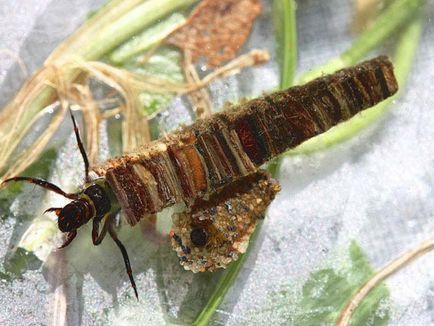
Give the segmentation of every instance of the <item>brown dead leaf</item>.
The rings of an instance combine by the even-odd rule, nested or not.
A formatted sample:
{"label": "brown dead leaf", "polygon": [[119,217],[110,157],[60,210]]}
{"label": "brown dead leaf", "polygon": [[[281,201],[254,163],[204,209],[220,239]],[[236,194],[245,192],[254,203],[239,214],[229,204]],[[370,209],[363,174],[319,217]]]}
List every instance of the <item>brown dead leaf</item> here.
{"label": "brown dead leaf", "polygon": [[254,21],[261,11],[260,0],[204,0],[194,10],[185,24],[175,31],[167,38],[166,42],[182,49],[187,50],[191,53],[193,62],[202,56],[206,58],[208,65],[214,67],[219,66],[224,62],[228,60],[233,59],[246,40],[249,34]]}
{"label": "brown dead leaf", "polygon": [[354,16],[353,21],[352,28],[354,32],[359,33],[366,29],[372,22],[384,6],[385,4],[383,0],[354,0]]}

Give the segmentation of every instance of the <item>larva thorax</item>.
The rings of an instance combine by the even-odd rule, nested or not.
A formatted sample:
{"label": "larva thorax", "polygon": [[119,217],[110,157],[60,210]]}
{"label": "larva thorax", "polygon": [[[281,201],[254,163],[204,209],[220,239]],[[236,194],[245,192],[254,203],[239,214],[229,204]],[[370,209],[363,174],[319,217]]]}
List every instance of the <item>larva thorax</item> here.
{"label": "larva thorax", "polygon": [[94,169],[97,174],[107,179],[126,215],[127,222],[134,226],[142,217],[155,213],[177,202],[184,202],[190,207],[197,199],[204,199],[235,181],[256,171],[263,164],[272,158],[314,136],[324,132],[337,124],[350,118],[359,112],[376,104],[395,93],[399,89],[393,73],[393,66],[386,57],[378,57],[355,66],[314,80],[302,86],[298,86],[250,101],[200,121],[153,143],[135,153],[110,160],[102,167]]}

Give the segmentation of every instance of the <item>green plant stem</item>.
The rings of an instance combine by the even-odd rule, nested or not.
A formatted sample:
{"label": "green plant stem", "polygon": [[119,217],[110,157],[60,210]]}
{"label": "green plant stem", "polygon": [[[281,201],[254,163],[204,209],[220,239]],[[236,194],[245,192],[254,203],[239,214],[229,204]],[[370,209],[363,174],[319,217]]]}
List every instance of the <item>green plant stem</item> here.
{"label": "green plant stem", "polygon": [[100,31],[109,26],[112,22],[117,21],[124,15],[145,1],[143,0],[112,0],[102,7],[85,22],[69,37],[54,50],[46,60],[46,62],[54,62],[63,61],[68,56],[77,54],[77,49],[83,48],[82,51],[87,52],[89,48],[97,48],[99,45],[93,42],[93,34],[100,34]]}
{"label": "green plant stem", "polygon": [[363,58],[368,53],[377,47],[389,37],[396,32],[422,8],[427,0],[396,0],[386,9],[382,12],[368,29],[361,34],[348,50],[344,51],[339,57],[332,59],[326,63],[301,76],[299,82],[302,84],[322,75],[330,73],[348,66],[353,65]]}
{"label": "green plant stem", "polygon": [[[388,111],[390,103],[397,97],[395,96],[363,112],[349,121],[340,124],[326,133],[311,139],[305,142],[299,146],[287,152],[286,155],[290,155],[309,154],[316,151],[325,149],[350,138],[375,121],[383,116]],[[394,57],[395,72],[400,88],[398,96],[403,88],[409,74],[419,42],[423,27],[424,18],[422,14],[418,14],[408,25],[402,32],[398,41]],[[424,9],[421,6],[421,11]]]}
{"label": "green plant stem", "polygon": [[296,3],[293,1],[273,1],[272,5],[274,13],[283,13],[280,15],[274,15],[274,21],[276,37],[278,41],[277,43],[278,51],[278,58],[280,66],[280,89],[285,89],[293,85],[296,71],[297,53],[296,7]]}
{"label": "green plant stem", "polygon": [[50,63],[55,62],[68,60],[72,56],[77,56],[84,60],[95,60],[100,58],[107,53],[150,25],[174,11],[188,7],[197,2],[199,0],[146,0],[148,1],[128,0],[120,1],[116,0],[120,7],[121,15],[117,15],[113,12],[118,8],[113,6],[94,16],[70,38],[50,55],[46,62]]}
{"label": "green plant stem", "polygon": [[[277,15],[279,26],[275,26],[277,30],[281,29],[281,34],[278,41],[286,43],[279,45],[283,51],[280,52],[281,57],[279,61],[281,66],[280,89],[288,88],[294,81],[297,59],[296,26],[296,4],[294,0],[273,0],[273,15]],[[209,321],[214,314],[216,310],[221,303],[237,277],[249,253],[250,249],[257,238],[262,224],[258,224],[257,227],[250,240],[250,244],[247,252],[239,257],[239,259],[231,264],[224,273],[215,288],[209,300],[191,325],[200,326],[207,325]],[[278,173],[280,165],[280,160],[276,160],[270,164],[269,170],[275,178]]]}
{"label": "green plant stem", "polygon": [[108,58],[112,64],[120,65],[131,58],[147,50],[156,44],[157,44],[174,30],[185,22],[186,20],[185,16],[180,13],[174,13],[166,19],[159,21],[154,25],[148,28],[141,33],[122,45],[111,53]]}

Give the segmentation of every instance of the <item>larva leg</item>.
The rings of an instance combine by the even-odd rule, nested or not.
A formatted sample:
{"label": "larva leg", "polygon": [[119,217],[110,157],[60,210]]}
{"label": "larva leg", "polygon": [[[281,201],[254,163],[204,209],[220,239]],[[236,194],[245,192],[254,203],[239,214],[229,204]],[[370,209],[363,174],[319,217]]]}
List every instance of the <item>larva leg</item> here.
{"label": "larva leg", "polygon": [[131,267],[128,255],[126,250],[124,246],[118,238],[115,230],[112,223],[107,223],[109,224],[108,231],[110,235],[115,242],[116,244],[119,248],[122,254],[126,269],[131,285],[133,288],[135,295],[138,301],[138,294]]}
{"label": "larva leg", "polygon": [[110,214],[106,214],[102,219],[103,223],[103,228],[100,234],[99,231],[99,226],[102,220],[95,217],[93,221],[92,236],[92,240],[94,245],[98,245],[101,243],[105,236],[107,232],[109,225],[111,216]]}
{"label": "larva leg", "polygon": [[268,173],[263,170],[243,178],[214,195],[208,200],[199,200],[185,212],[173,216],[174,225],[170,234],[172,239],[172,245],[179,257],[180,261],[184,268],[196,272],[213,271],[219,268],[224,268],[232,261],[237,259],[240,254],[245,252],[251,235],[256,227],[257,220],[263,218],[267,208],[280,188],[276,181],[272,179]]}
{"label": "larva leg", "polygon": [[71,232],[69,232],[67,233],[65,242],[57,249],[62,249],[66,247],[73,241],[77,234],[77,231],[75,230]]}

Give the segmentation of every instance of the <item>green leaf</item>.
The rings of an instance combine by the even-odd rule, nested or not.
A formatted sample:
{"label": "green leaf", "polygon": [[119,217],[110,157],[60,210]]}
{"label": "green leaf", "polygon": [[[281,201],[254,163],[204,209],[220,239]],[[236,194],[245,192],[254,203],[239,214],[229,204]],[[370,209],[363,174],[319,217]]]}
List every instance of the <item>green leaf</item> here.
{"label": "green leaf", "polygon": [[280,89],[284,89],[293,85],[295,75],[297,59],[297,44],[296,21],[296,5],[295,1],[273,1],[272,6],[273,6],[272,10],[274,27],[275,32],[277,60],[280,67]]}
{"label": "green leaf", "polygon": [[[333,325],[339,314],[352,296],[373,274],[373,270],[363,252],[356,242],[352,242],[349,248],[349,261],[347,265],[333,268],[326,268],[313,272],[302,287],[301,298],[296,299],[294,293],[289,285],[276,293],[270,298],[270,303],[265,311],[272,312],[277,316],[282,316],[289,325]],[[380,284],[367,296],[353,314],[350,325],[365,325],[378,326],[387,324],[390,314],[388,304],[389,292],[385,284]],[[288,311],[293,312],[288,315]]]}
{"label": "green leaf", "polygon": [[111,53],[109,57],[110,62],[114,64],[121,64],[132,57],[143,53],[154,45],[160,42],[176,28],[186,21],[185,16],[179,13],[175,13],[167,18],[150,27],[141,33],[135,36],[129,41],[125,43]]}
{"label": "green leaf", "polygon": [[33,253],[19,247],[6,255],[3,265],[4,272],[0,272],[0,279],[7,281],[22,277],[25,271],[30,270],[36,270],[41,267],[42,263]]}
{"label": "green leaf", "polygon": [[[149,60],[146,64],[138,64],[136,60],[133,59],[129,62],[124,64],[123,68],[136,73],[155,77],[174,82],[184,82],[184,76],[183,71],[180,65],[181,55],[177,49],[167,46],[165,46],[158,49],[154,55]],[[174,94],[161,94],[145,92],[139,93],[139,99],[143,106],[143,114],[149,116],[166,108],[175,96]]]}

